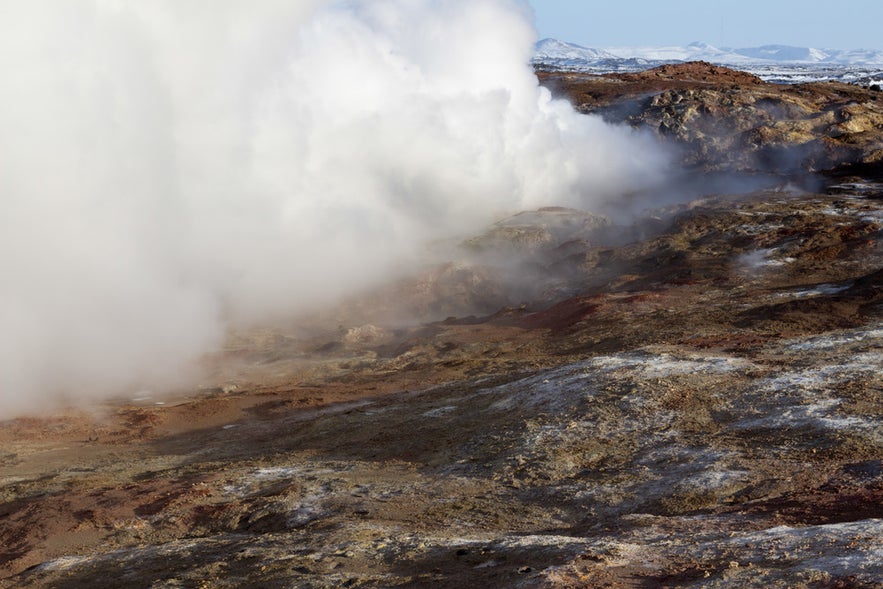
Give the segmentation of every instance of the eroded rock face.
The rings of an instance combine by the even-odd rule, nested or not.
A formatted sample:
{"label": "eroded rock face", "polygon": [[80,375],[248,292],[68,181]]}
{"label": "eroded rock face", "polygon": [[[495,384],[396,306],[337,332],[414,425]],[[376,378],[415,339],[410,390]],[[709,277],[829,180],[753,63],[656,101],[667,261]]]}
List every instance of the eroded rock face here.
{"label": "eroded rock face", "polygon": [[835,171],[858,166],[883,170],[883,95],[873,90],[835,82],[794,85],[777,85],[763,82],[754,76],[701,62],[661,66],[643,73],[599,75],[539,72],[540,80],[556,92],[566,95],[581,111],[600,114],[611,121],[650,131],[682,148],[685,163],[706,170],[728,170],[791,173],[799,171]]}

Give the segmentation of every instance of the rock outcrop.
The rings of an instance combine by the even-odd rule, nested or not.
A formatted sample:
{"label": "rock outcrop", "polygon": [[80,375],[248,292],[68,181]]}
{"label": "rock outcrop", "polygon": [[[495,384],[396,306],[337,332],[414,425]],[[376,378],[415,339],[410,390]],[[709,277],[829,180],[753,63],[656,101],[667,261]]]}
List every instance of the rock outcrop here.
{"label": "rock outcrop", "polygon": [[539,72],[540,80],[555,92],[567,96],[581,112],[599,114],[610,121],[650,131],[682,149],[684,163],[700,169],[793,174],[797,172],[816,171],[829,173],[872,169],[883,174],[883,93],[867,88],[835,82],[783,85],[765,83],[755,76],[702,62],[667,65],[640,73],[599,75]]}

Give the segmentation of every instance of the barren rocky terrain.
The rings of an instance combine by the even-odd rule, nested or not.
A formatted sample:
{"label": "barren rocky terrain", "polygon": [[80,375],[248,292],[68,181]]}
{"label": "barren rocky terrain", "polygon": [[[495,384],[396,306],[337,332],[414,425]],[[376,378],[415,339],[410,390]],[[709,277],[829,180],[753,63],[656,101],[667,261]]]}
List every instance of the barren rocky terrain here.
{"label": "barren rocky terrain", "polygon": [[883,98],[879,90],[835,82],[782,85],[765,83],[753,75],[702,62],[662,66],[645,72],[596,76],[587,74],[540,72],[539,77],[545,85],[568,96],[580,111],[600,114],[611,121],[650,131],[680,147],[686,164],[699,169],[804,174],[808,171],[878,174],[883,157],[880,132],[883,125]]}
{"label": "barren rocky terrain", "polygon": [[[171,393],[146,392],[98,406],[0,422],[0,587],[785,587],[826,588],[883,587],[883,146],[883,93],[838,84],[776,87],[744,74],[699,63],[609,77],[539,73],[541,81],[585,110],[658,134],[662,143],[679,145],[688,169],[690,195],[653,203],[625,223],[590,211],[550,208],[518,214],[459,244],[447,261],[318,316],[230,335],[226,349],[207,359],[203,386]],[[763,189],[729,193],[711,180],[723,171],[763,180]]]}

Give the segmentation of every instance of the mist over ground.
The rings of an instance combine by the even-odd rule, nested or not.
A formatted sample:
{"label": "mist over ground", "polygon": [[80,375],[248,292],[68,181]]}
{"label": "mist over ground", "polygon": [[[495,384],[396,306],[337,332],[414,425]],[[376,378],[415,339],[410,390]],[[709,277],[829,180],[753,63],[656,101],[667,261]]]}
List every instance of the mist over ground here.
{"label": "mist over ground", "polygon": [[179,385],[194,377],[194,360],[220,346],[228,329],[287,318],[378,284],[415,265],[426,242],[469,233],[506,214],[547,204],[585,207],[652,184],[665,161],[654,142],[575,111],[540,87],[528,64],[536,36],[527,6],[510,0],[402,0],[331,2],[156,1],[137,3],[97,0],[68,3],[33,0],[0,5],[0,207],[0,416],[8,417],[56,403]]}

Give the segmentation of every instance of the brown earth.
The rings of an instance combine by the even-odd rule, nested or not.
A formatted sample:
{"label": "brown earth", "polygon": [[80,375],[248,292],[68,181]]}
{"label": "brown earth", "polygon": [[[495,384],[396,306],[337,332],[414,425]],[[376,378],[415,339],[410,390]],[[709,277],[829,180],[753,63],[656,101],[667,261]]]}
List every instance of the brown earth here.
{"label": "brown earth", "polygon": [[[583,211],[547,208],[507,219],[462,244],[449,261],[321,315],[230,336],[226,349],[206,360],[207,376],[201,387],[0,423],[0,587],[60,587],[883,587],[883,210],[883,189],[854,177],[814,193],[785,188],[736,196],[708,196],[654,210],[623,226]],[[772,89],[746,75],[697,65],[617,78],[653,91],[697,92],[726,78],[741,91],[776,92],[783,104],[802,90]],[[403,322],[402,309],[419,321]],[[651,85],[654,76],[673,87]]]}

